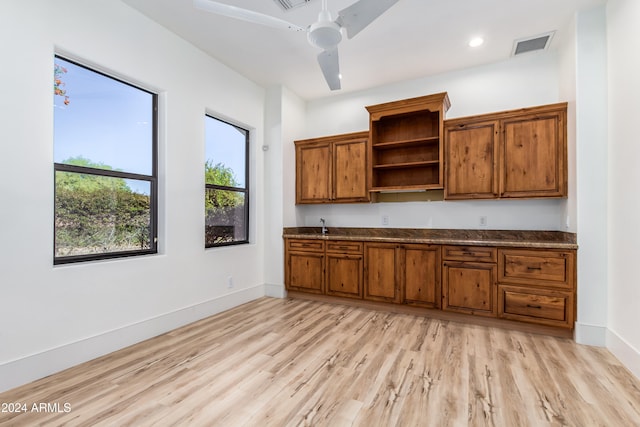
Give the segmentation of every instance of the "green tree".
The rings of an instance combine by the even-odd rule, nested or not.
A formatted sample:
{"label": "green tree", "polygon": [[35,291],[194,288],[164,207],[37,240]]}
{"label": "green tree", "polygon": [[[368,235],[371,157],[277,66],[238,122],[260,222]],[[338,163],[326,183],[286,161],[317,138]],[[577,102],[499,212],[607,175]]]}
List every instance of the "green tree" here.
{"label": "green tree", "polygon": [[[71,172],[57,171],[56,175],[55,216],[56,237],[55,241],[56,255],[60,256],[111,252],[149,247],[150,202],[150,196],[133,192],[122,178],[117,178]],[[66,164],[109,170],[114,170],[110,166],[93,162],[82,157],[74,157],[62,162]]]}
{"label": "green tree", "polygon": [[[64,189],[88,191],[94,191],[108,189],[112,191],[122,190],[125,191],[131,191],[126,183],[125,179],[108,177],[90,174],[64,173],[56,176],[56,189]],[[107,170],[114,170],[111,166],[94,162],[81,156],[77,156],[65,160],[61,163],[69,165],[88,167],[96,169]]]}
{"label": "green tree", "polygon": [[[233,170],[221,163],[214,164],[210,159],[205,162],[205,180],[206,184],[228,187],[238,187],[238,183],[235,177]],[[233,207],[237,206],[243,202],[243,198],[238,193],[225,190],[208,190],[206,200],[206,210],[208,215],[211,211],[215,211],[229,207]]]}
{"label": "green tree", "polygon": [[[205,195],[205,237],[207,244],[215,244],[233,241],[235,232],[237,226],[243,227],[242,222],[237,220],[241,217],[244,207],[244,194],[230,189],[214,188],[207,188]],[[205,163],[205,183],[213,185],[232,188],[239,186],[232,169],[221,163],[214,164],[208,159]]]}

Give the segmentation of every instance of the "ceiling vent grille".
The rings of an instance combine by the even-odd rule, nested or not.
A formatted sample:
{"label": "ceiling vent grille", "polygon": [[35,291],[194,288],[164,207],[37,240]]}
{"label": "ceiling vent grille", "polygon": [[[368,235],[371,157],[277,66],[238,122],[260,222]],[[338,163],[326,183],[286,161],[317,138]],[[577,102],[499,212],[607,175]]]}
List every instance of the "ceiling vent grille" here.
{"label": "ceiling vent grille", "polygon": [[286,11],[289,10],[302,6],[306,5],[308,3],[313,0],[274,0],[275,3],[279,5],[282,9]]}
{"label": "ceiling vent grille", "polygon": [[554,31],[533,37],[523,39],[515,40],[512,53],[512,56],[514,56],[530,52],[542,50],[545,50],[549,47],[552,37],[553,39]]}

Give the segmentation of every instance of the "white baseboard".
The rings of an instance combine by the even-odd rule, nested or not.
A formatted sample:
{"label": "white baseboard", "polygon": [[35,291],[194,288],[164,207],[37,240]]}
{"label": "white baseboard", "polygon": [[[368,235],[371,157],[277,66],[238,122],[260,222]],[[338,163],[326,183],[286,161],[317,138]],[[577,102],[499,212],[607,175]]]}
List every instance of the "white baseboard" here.
{"label": "white baseboard", "polygon": [[608,329],[607,332],[607,349],[628,369],[640,380],[640,351],[628,343],[614,332]]}
{"label": "white baseboard", "polygon": [[259,285],[247,289],[243,289],[214,299],[165,314],[114,330],[11,361],[0,364],[0,393],[44,377],[153,337],[167,332],[182,326],[221,312],[264,296],[266,285]]}
{"label": "white baseboard", "polygon": [[603,326],[592,325],[576,322],[574,335],[575,341],[579,344],[589,345],[593,346],[604,347],[607,345],[606,339],[607,335],[607,328]]}
{"label": "white baseboard", "polygon": [[265,296],[276,298],[285,298],[287,294],[284,285],[268,284],[264,284],[265,290]]}

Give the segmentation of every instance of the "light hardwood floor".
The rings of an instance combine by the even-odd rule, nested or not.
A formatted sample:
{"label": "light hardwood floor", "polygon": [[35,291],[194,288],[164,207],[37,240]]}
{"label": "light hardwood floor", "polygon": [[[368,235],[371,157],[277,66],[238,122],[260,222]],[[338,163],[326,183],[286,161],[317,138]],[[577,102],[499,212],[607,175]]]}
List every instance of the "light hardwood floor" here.
{"label": "light hardwood floor", "polygon": [[[19,414],[0,413],[0,425],[159,426],[483,426],[640,426],[640,381],[627,371],[606,349],[577,345],[571,340],[380,311],[314,301],[263,298],[0,395],[0,403],[25,402],[28,412]],[[40,413],[31,411],[34,403],[58,404],[58,412]]]}

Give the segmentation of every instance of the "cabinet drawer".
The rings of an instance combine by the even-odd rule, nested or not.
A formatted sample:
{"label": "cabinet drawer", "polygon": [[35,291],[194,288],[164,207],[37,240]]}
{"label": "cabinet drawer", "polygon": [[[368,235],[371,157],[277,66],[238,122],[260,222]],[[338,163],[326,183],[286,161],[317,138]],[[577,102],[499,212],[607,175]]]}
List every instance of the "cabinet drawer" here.
{"label": "cabinet drawer", "polygon": [[495,263],[497,259],[497,248],[474,246],[458,246],[448,245],[443,247],[443,259],[446,260],[465,261],[482,262],[490,262]]}
{"label": "cabinet drawer", "polygon": [[565,251],[521,250],[500,249],[499,254],[499,273],[498,282],[503,283],[525,284],[536,286],[550,286],[569,290],[573,290],[575,257],[573,252]]}
{"label": "cabinet drawer", "polygon": [[508,319],[517,320],[553,326],[558,326],[571,328],[573,321],[573,294],[570,292],[536,289],[532,290],[527,288],[499,285],[499,302],[498,313],[499,317]]}
{"label": "cabinet drawer", "polygon": [[320,240],[311,240],[313,239],[305,240],[295,239],[291,239],[287,241],[287,249],[294,251],[303,251],[320,252],[324,251],[324,241]]}
{"label": "cabinet drawer", "polygon": [[347,241],[327,241],[326,248],[327,252],[347,253],[351,253],[362,254],[363,250],[363,242]]}

